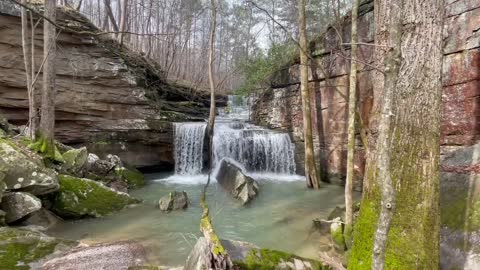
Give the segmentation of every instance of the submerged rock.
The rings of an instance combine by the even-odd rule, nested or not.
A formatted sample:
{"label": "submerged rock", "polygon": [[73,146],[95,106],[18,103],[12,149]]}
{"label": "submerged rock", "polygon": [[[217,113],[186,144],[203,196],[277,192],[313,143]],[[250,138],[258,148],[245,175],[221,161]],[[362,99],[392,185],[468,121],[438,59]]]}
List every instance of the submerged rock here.
{"label": "submerged rock", "polygon": [[[252,244],[247,242],[228,240],[221,240],[222,245],[229,255],[236,268],[236,269],[251,270],[261,269],[270,270],[284,269],[295,270],[326,270],[331,268],[318,261],[307,259],[288,253],[280,251],[266,249],[262,249]],[[200,237],[188,257],[185,265],[184,270],[199,270],[206,269],[205,262],[207,259],[205,256],[209,249],[208,244],[204,237]]]}
{"label": "submerged rock", "polygon": [[22,228],[0,227],[0,269],[17,270],[23,270],[30,269],[29,264],[45,257],[53,253],[58,250],[62,250],[70,247],[76,244],[75,242],[51,237],[30,228]]}
{"label": "submerged rock", "polygon": [[7,190],[18,190],[30,192],[34,195],[41,195],[50,193],[57,190],[59,186],[58,183],[56,173],[52,170],[45,167],[41,159],[35,154],[20,148],[10,141],[0,139],[0,166],[1,170],[4,175],[4,181]]}
{"label": "submerged rock", "polygon": [[171,192],[167,195],[163,196],[159,201],[159,208],[163,211],[169,211],[176,210],[185,209],[187,208],[189,203],[187,194],[185,191],[181,192],[174,191],[172,192]]}
{"label": "submerged rock", "polygon": [[97,245],[86,247],[78,247],[59,257],[49,260],[43,264],[43,270],[92,270],[96,269],[109,270],[117,270],[138,269],[134,267],[144,265],[146,261],[146,253],[144,247],[138,243],[134,242],[120,242],[116,243]]}
{"label": "submerged rock", "polygon": [[62,217],[73,218],[77,218],[86,216],[93,217],[103,216],[122,209],[126,206],[130,204],[138,203],[139,201],[125,193],[116,191],[98,182],[84,178],[80,178],[64,175],[59,175],[60,185],[60,189],[53,202],[53,211]]}
{"label": "submerged rock", "polygon": [[218,183],[234,197],[240,200],[244,204],[248,203],[256,197],[258,193],[259,189],[258,183],[252,178],[248,176],[243,173],[239,166],[235,165],[231,160],[223,159],[220,165],[218,173],[216,177]]}
{"label": "submerged rock", "polygon": [[28,193],[22,192],[14,192],[5,194],[0,205],[0,208],[6,212],[5,219],[6,223],[11,223],[21,219],[22,218],[41,209],[42,205],[41,200],[32,195]]}

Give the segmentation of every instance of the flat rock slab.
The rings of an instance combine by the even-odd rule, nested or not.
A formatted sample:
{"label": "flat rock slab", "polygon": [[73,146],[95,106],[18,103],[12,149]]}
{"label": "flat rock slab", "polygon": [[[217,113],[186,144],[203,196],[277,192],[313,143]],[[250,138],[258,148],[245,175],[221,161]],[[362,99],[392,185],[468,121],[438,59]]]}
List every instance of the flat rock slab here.
{"label": "flat rock slab", "polygon": [[92,270],[96,269],[109,270],[128,270],[129,267],[145,265],[146,259],[146,253],[144,247],[138,243],[128,241],[109,244],[105,244],[86,247],[78,247],[63,255],[63,256],[52,259],[44,263],[43,270]]}

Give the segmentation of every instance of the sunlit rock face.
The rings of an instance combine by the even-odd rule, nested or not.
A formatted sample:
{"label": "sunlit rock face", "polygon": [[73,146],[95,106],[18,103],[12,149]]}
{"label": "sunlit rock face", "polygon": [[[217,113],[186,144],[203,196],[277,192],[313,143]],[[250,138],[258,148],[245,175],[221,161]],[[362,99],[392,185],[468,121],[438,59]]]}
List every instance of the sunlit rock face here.
{"label": "sunlit rock face", "polygon": [[[480,31],[480,1],[447,1],[445,25],[443,80],[443,112],[441,144],[443,153],[460,147],[476,143],[480,138],[480,107],[478,103],[480,92]],[[309,71],[313,110],[312,115],[317,158],[321,156],[322,169],[340,177],[345,176],[347,131],[348,90],[349,60],[339,55],[337,47],[339,39],[334,29],[329,29],[326,34],[319,37],[311,45],[316,60]],[[290,131],[297,146],[297,168],[303,168],[303,135],[301,101],[299,86],[298,64],[294,64],[275,74],[272,84],[272,88],[255,103],[252,117],[255,123],[275,129]],[[375,131],[375,124],[370,114],[379,106],[379,94],[373,92],[372,66],[364,64],[373,62],[374,46],[359,46],[358,105],[364,125]],[[374,39],[374,24],[373,1],[362,1],[359,12],[359,42],[372,43]],[[365,162],[364,151],[360,138],[357,137],[356,175],[362,176]],[[343,42],[348,43],[350,39],[350,24],[348,20],[343,26]],[[328,75],[328,87],[325,79]]]}
{"label": "sunlit rock face", "polygon": [[[139,167],[161,165],[173,165],[173,130],[170,123],[174,121],[189,120],[197,120],[206,116],[209,104],[208,96],[201,93],[192,96],[191,89],[166,82],[160,68],[155,64],[128,50],[120,51],[117,44],[104,35],[79,34],[74,32],[62,30],[57,39],[58,47],[55,66],[57,74],[56,85],[56,137],[64,143],[74,145],[86,145],[90,152],[96,152],[103,159],[103,154],[110,153],[119,155],[125,162]],[[27,122],[28,105],[21,39],[21,23],[18,10],[9,2],[2,1],[0,8],[0,112],[12,123],[22,125]],[[67,11],[59,8],[57,18],[59,24],[73,27],[77,30],[94,32],[98,30],[84,17],[71,10]],[[43,60],[43,28],[40,24],[36,29],[35,41],[36,43],[35,60],[38,67]],[[41,89],[41,75],[35,89]]]}

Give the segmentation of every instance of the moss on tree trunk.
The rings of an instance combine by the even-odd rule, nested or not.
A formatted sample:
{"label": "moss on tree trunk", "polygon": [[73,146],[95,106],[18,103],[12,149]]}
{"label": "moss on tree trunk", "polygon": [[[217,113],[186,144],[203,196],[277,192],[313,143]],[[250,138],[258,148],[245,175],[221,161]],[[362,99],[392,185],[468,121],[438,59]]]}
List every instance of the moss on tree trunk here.
{"label": "moss on tree trunk", "polygon": [[[359,217],[355,227],[353,248],[349,263],[349,269],[439,269],[439,175],[438,171],[440,124],[442,47],[442,34],[444,2],[440,0],[403,0],[401,9],[387,1],[380,0],[375,2],[376,44],[375,64],[385,68],[385,74],[375,72],[375,96],[380,97],[388,96],[391,100],[390,110],[380,110],[383,104],[377,104],[376,111],[382,111],[379,117],[388,118],[388,121],[380,120],[378,127],[380,137],[374,150],[369,153],[364,183],[364,192]],[[399,19],[400,33],[392,32],[392,19]],[[384,191],[389,179],[392,193]],[[382,260],[381,268],[377,268],[375,260]],[[401,53],[400,57],[395,52]]]}

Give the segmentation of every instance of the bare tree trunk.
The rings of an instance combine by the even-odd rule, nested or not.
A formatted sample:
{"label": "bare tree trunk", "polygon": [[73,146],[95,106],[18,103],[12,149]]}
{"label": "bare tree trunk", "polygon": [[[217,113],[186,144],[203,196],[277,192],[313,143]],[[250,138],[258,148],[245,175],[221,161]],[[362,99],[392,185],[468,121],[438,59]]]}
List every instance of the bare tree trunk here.
{"label": "bare tree trunk", "polygon": [[120,23],[120,32],[121,32],[119,37],[120,41],[120,45],[123,46],[124,36],[125,28],[126,26],[127,14],[128,0],[123,0],[122,5],[122,9]]}
{"label": "bare tree trunk", "polygon": [[378,139],[375,151],[370,151],[366,169],[364,191],[359,218],[355,226],[354,243],[348,269],[438,269],[439,265],[439,151],[441,104],[442,33],[444,10],[444,0],[405,0],[393,2],[382,0],[375,2],[376,39],[376,66],[383,66],[384,74],[377,72],[374,79],[377,97],[383,97],[378,126]]}
{"label": "bare tree trunk", "polygon": [[[35,108],[33,106],[33,101],[32,80],[33,82],[32,73],[32,54],[31,35],[29,35],[29,27],[27,11],[26,9],[22,7],[21,10],[22,39],[22,45],[24,61],[26,75],[27,87],[29,106],[28,129],[29,133],[28,135],[33,141],[36,127],[31,124],[34,123],[35,112]],[[28,0],[22,0],[22,4],[26,5]],[[33,29],[30,30],[33,31]]]}
{"label": "bare tree trunk", "polygon": [[[43,142],[44,147],[40,151],[49,154],[53,159],[54,155],[54,137],[55,115],[55,83],[56,75],[55,70],[56,44],[56,30],[54,25],[44,20],[44,54],[45,62],[43,68],[43,85],[41,109],[40,130],[40,137]],[[54,22],[56,19],[56,0],[45,0],[45,16]]]}
{"label": "bare tree trunk", "polygon": [[319,173],[316,165],[314,153],[313,137],[312,126],[311,111],[310,96],[308,82],[308,49],[306,33],[305,0],[298,0],[299,20],[299,28],[300,38],[299,42],[300,46],[300,71],[301,93],[302,100],[303,122],[305,153],[305,172],[307,187],[318,189],[320,185],[319,182]]}
{"label": "bare tree trunk", "polygon": [[206,267],[208,269],[218,270],[233,269],[233,265],[229,257],[227,252],[222,245],[218,237],[215,233],[212,224],[209,213],[209,208],[206,201],[206,192],[211,179],[212,165],[212,153],[214,125],[216,109],[215,108],[215,88],[213,72],[214,49],[216,25],[216,17],[217,11],[216,0],[211,0],[212,15],[211,20],[210,40],[209,59],[209,75],[211,98],[209,121],[208,123],[207,130],[209,145],[208,151],[209,157],[209,162],[208,160],[209,167],[208,180],[203,190],[201,197],[201,206],[203,210],[201,221],[201,230],[209,246],[208,254],[203,255],[208,260],[204,262]]}
{"label": "bare tree trunk", "polygon": [[347,237],[346,241],[348,246],[350,247],[351,241],[351,234],[353,226],[353,186],[354,166],[355,144],[355,139],[356,99],[357,69],[357,58],[358,40],[357,25],[359,0],[353,0],[352,17],[351,40],[351,63],[349,83],[349,88],[348,129],[347,162],[345,194],[346,215],[345,216],[345,234]]}
{"label": "bare tree trunk", "polygon": [[113,29],[115,32],[119,32],[119,29],[113,14],[111,7],[110,0],[104,0],[104,4],[105,6],[106,12],[109,18],[112,25]]}

